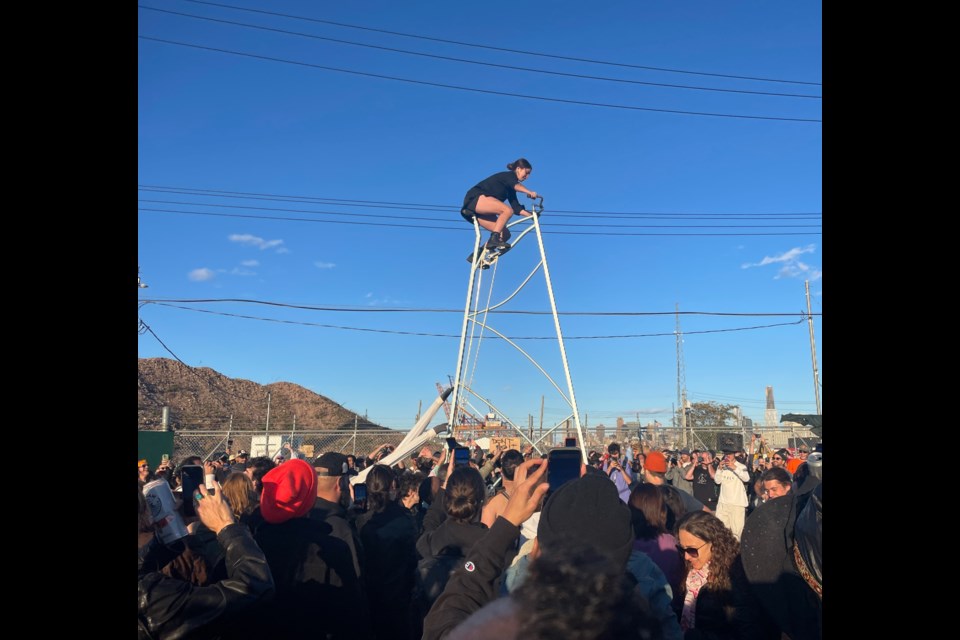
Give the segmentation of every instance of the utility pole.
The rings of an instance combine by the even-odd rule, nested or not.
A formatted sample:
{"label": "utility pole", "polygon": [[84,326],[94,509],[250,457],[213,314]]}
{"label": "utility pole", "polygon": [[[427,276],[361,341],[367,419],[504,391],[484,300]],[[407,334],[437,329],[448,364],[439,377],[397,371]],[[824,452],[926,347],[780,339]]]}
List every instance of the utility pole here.
{"label": "utility pole", "polygon": [[541,397],[540,426],[539,427],[539,436],[538,443],[542,440],[543,436],[544,414],[544,401],[545,397],[543,394]]}
{"label": "utility pole", "polygon": [[[676,328],[675,332],[676,338],[677,364],[677,393],[680,406],[681,440],[683,445],[688,445],[687,436],[687,402],[685,384],[685,376],[682,347],[682,336],[680,328],[679,305],[675,304],[676,322]],[[689,444],[692,444],[692,438]]]}
{"label": "utility pole", "polygon": [[419,421],[421,416],[422,404],[422,399],[421,399],[418,404],[418,410],[416,416],[415,423]]}
{"label": "utility pole", "polygon": [[809,281],[805,281],[806,298],[807,306],[809,331],[812,360],[815,395],[817,414],[822,415],[819,387],[819,381],[813,322],[812,316],[810,296]]}
{"label": "utility pole", "polygon": [[269,434],[270,412],[271,396],[271,392],[268,391],[266,421],[266,426],[265,431],[266,441],[265,448],[269,453]]}

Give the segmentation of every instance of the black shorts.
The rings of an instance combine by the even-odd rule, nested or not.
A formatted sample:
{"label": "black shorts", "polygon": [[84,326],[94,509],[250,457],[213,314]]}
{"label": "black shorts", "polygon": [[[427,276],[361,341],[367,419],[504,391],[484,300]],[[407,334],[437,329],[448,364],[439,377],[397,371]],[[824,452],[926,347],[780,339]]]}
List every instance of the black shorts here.
{"label": "black shorts", "polygon": [[[478,203],[479,198],[482,194],[472,189],[465,196],[461,210],[461,216],[468,222],[472,224],[473,222],[473,216],[476,215],[475,209]],[[470,214],[465,212],[470,210]]]}

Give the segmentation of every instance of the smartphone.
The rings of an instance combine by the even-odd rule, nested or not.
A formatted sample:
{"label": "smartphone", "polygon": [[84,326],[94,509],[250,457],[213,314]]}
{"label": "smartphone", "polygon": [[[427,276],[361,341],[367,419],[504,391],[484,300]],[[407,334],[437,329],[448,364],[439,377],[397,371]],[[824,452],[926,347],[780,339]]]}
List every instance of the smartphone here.
{"label": "smartphone", "polygon": [[181,483],[182,491],[181,495],[183,503],[183,515],[189,517],[196,516],[194,501],[194,496],[198,488],[204,487],[204,468],[199,465],[186,465],[181,468]]}
{"label": "smartphone", "polygon": [[365,483],[358,483],[353,485],[354,499],[354,505],[356,510],[364,512],[367,510],[367,487]]}
{"label": "smartphone", "polygon": [[170,458],[169,454],[164,453],[166,454],[162,454],[161,459],[161,464],[168,464]]}
{"label": "smartphone", "polygon": [[454,467],[464,466],[468,466],[470,461],[470,449],[466,447],[457,447],[453,450],[454,460]]}
{"label": "smartphone", "polygon": [[564,484],[580,477],[582,455],[579,448],[565,447],[551,450],[548,455],[547,480],[550,486],[551,494]]}
{"label": "smartphone", "polygon": [[577,442],[575,437],[567,437],[569,438],[565,438],[564,445],[565,448],[577,447]]}
{"label": "smartphone", "polygon": [[454,437],[450,437],[446,439],[447,447],[451,450],[456,449],[459,445]]}

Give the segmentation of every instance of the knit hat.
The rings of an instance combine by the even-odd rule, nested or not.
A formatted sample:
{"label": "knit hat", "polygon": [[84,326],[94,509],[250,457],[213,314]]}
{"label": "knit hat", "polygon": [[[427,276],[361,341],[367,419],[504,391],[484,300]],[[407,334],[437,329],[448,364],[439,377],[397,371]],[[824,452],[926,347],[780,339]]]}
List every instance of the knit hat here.
{"label": "knit hat", "polygon": [[294,458],[283,464],[272,469],[263,476],[262,481],[263,490],[260,505],[264,520],[269,523],[278,524],[294,518],[306,515],[316,502],[316,476],[313,468],[305,461]]}
{"label": "knit hat", "polygon": [[634,540],[630,510],[620,498],[616,485],[604,476],[596,474],[588,474],[563,485],[548,497],[541,512],[537,535],[540,544],[545,550],[549,550],[566,540],[578,543],[586,543],[606,554],[624,567],[631,552]]}
{"label": "knit hat", "polygon": [[644,468],[652,472],[667,473],[667,462],[665,456],[660,451],[652,451],[646,454],[646,458],[644,464]]}

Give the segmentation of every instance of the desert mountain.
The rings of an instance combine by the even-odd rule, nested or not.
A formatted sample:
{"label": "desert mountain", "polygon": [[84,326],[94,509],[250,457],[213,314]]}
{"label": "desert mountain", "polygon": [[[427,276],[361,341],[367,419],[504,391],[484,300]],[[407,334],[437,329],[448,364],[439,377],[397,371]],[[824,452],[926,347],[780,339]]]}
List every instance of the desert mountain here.
{"label": "desert mountain", "polygon": [[297,430],[317,430],[352,429],[356,417],[359,429],[381,428],[332,400],[293,383],[279,382],[263,385],[247,380],[229,378],[208,367],[188,367],[175,360],[164,358],[140,358],[138,362],[138,429],[160,429],[162,422],[162,407],[169,406],[169,422],[174,429],[194,429],[225,430],[232,424],[233,430],[258,430],[264,428],[267,416],[267,397],[270,392],[270,427],[279,429],[290,428],[295,418]]}

